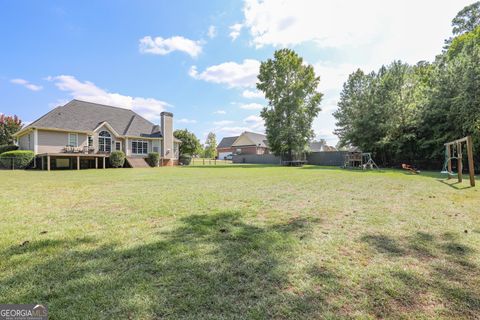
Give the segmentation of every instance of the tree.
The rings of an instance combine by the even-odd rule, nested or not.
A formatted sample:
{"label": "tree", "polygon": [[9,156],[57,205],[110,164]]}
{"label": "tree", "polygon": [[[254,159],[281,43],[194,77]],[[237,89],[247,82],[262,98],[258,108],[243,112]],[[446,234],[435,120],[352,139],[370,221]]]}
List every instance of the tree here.
{"label": "tree", "polygon": [[274,59],[269,59],[261,63],[257,84],[257,88],[264,93],[269,105],[263,108],[261,115],[265,122],[267,138],[271,151],[278,156],[286,157],[290,160],[296,155],[306,151],[309,142],[314,136],[311,123],[321,110],[319,106],[322,96],[317,90],[320,80],[315,74],[313,66],[303,64],[303,59],[290,49],[281,49],[274,52]]}
{"label": "tree", "polygon": [[352,145],[373,153],[379,163],[390,166],[404,161],[415,162],[419,159],[425,167],[440,167],[444,160],[444,143],[468,135],[472,136],[475,150],[480,149],[480,97],[478,93],[480,86],[480,25],[473,30],[463,33],[452,39],[447,49],[438,55],[434,63],[420,62],[415,65],[409,65],[396,61],[369,74],[359,70],[351,74],[343,87],[337,111],[333,114],[337,121],[336,133],[340,140],[340,145]]}
{"label": "tree", "polygon": [[480,26],[480,1],[478,1],[468,6],[467,6],[460,11],[452,21],[453,33],[455,35],[459,35],[464,33],[473,31],[476,27]]}
{"label": "tree", "polygon": [[216,135],[212,132],[210,132],[207,137],[205,145],[205,157],[208,158],[215,158],[216,156],[216,149],[217,145],[216,140]]}
{"label": "tree", "polygon": [[420,111],[424,108],[428,101],[429,80],[431,67],[428,63],[420,62],[413,66],[396,61],[389,65],[381,67],[378,72],[367,74],[359,70],[350,75],[342,90],[338,110],[333,114],[337,120],[337,128],[334,132],[340,137],[340,145],[351,145],[356,146],[365,151],[373,152],[379,162],[385,164],[401,159],[410,161],[418,157],[418,124]]}
{"label": "tree", "polygon": [[199,154],[201,151],[201,146],[200,142],[197,138],[193,132],[190,132],[186,129],[182,130],[175,130],[173,134],[174,134],[175,139],[176,138],[182,141],[179,147],[179,154],[180,156],[184,155],[188,155],[193,156]]}
{"label": "tree", "polygon": [[22,127],[22,122],[16,115],[14,116],[5,116],[4,114],[0,114],[0,145],[4,145],[11,144],[14,142],[13,134],[14,134],[19,131]]}

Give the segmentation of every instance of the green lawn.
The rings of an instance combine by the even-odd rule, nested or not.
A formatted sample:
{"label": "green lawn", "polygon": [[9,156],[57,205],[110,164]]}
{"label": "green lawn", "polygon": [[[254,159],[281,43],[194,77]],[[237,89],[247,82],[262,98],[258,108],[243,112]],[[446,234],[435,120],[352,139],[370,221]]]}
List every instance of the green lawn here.
{"label": "green lawn", "polygon": [[46,303],[52,319],[254,319],[433,318],[477,318],[480,314],[480,187],[468,188],[468,178],[461,184],[440,180],[437,174],[414,176],[398,171],[365,172],[315,167],[293,168],[269,166],[225,165],[146,169],[119,169],[52,172],[18,171],[0,171],[0,303]]}

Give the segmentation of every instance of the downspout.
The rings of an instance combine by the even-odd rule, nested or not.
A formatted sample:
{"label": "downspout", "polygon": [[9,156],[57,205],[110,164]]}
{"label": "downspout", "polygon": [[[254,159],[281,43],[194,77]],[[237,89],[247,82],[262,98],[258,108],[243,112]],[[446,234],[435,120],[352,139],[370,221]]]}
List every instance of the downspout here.
{"label": "downspout", "polygon": [[37,167],[37,163],[38,145],[38,129],[34,129],[33,131],[33,135],[34,153],[35,157],[34,158],[34,167],[32,168],[36,169]]}

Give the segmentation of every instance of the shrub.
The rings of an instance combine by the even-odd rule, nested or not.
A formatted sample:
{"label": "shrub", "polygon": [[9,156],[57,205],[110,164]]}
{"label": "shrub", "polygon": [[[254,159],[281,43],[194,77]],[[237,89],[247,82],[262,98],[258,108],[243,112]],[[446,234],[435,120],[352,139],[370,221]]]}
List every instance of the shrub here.
{"label": "shrub", "polygon": [[158,166],[159,162],[160,156],[158,152],[153,152],[148,154],[147,162],[151,167],[155,167]]}
{"label": "shrub", "polygon": [[4,153],[5,152],[18,150],[18,146],[14,145],[0,145],[0,154]]}
{"label": "shrub", "polygon": [[125,153],[122,151],[114,151],[112,152],[111,153],[109,159],[111,166],[115,168],[123,167],[125,162]]}
{"label": "shrub", "polygon": [[187,154],[184,154],[179,157],[179,163],[185,165],[190,165],[192,157],[191,156]]}
{"label": "shrub", "polygon": [[10,168],[21,169],[25,168],[31,163],[35,156],[33,151],[27,150],[13,150],[15,151],[10,151],[0,154],[0,163],[3,167]]}

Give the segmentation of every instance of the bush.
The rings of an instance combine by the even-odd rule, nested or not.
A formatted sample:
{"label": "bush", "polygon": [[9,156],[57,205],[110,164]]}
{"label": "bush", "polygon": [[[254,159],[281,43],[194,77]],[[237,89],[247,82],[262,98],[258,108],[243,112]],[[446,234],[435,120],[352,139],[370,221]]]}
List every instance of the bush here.
{"label": "bush", "polygon": [[180,155],[179,159],[179,163],[185,165],[190,165],[192,157],[191,156],[187,154],[182,154],[184,155]]}
{"label": "bush", "polygon": [[0,145],[0,154],[4,153],[5,152],[18,150],[18,146],[14,145]]}
{"label": "bush", "polygon": [[10,151],[0,154],[0,163],[3,167],[7,168],[11,168],[18,169],[23,169],[27,167],[31,163],[35,156],[33,151],[25,150],[17,150],[13,151]]}
{"label": "bush", "polygon": [[157,167],[159,163],[160,156],[158,152],[153,152],[148,154],[147,163],[152,167]]}
{"label": "bush", "polygon": [[109,158],[111,166],[115,168],[123,167],[125,162],[125,153],[121,151],[112,151]]}

